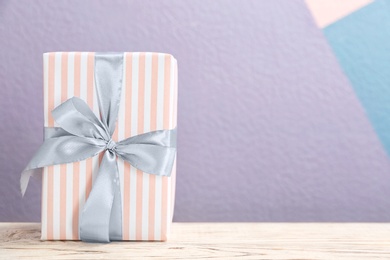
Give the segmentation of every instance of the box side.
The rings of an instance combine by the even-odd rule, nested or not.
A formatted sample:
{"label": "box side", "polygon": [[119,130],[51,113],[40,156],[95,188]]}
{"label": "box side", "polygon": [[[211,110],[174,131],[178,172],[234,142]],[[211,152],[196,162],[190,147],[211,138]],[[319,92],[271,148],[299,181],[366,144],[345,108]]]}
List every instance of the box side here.
{"label": "box side", "polygon": [[[174,164],[172,172],[170,179],[170,207],[168,223],[166,234],[166,235],[163,240],[167,240],[169,237],[171,226],[173,219],[174,214],[175,198],[176,185],[177,163],[177,155],[176,155]],[[177,128],[177,119],[178,97],[178,69],[177,62],[178,61],[174,60],[173,69],[174,69],[173,76],[173,97],[172,126],[173,128]]]}

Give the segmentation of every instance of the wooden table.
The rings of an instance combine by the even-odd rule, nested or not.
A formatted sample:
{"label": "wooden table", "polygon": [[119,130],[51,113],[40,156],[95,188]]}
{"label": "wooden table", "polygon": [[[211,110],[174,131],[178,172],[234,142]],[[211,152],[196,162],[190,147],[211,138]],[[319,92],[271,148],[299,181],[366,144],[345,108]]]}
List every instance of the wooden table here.
{"label": "wooden table", "polygon": [[36,223],[0,223],[0,259],[158,259],[200,259],[204,258],[223,259],[325,259],[329,260],[342,259],[390,259],[390,224],[384,223],[173,223],[169,242],[114,242],[107,244],[84,243],[77,241],[40,241],[40,225]]}

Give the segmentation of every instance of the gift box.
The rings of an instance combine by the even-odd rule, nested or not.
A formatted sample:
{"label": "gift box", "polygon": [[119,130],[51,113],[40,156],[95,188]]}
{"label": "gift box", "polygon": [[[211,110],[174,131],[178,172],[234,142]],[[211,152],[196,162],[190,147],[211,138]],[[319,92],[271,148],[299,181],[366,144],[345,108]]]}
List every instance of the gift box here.
{"label": "gift box", "polygon": [[[173,56],[163,53],[135,52],[133,53],[123,53],[123,61],[121,65],[121,86],[119,107],[115,130],[111,137],[114,142],[153,131],[175,129],[177,121],[177,62]],[[175,192],[176,162],[175,158],[170,176],[160,176],[144,172],[117,156],[116,160],[119,177],[121,220],[121,237],[115,240],[134,240],[163,241],[167,239],[173,215]],[[88,159],[70,163],[48,166],[43,168],[42,191],[42,240],[79,240],[82,212],[95,184],[104,151]],[[99,108],[99,101],[96,86],[96,77],[100,72],[96,70],[96,53],[90,52],[52,52],[43,54],[44,66],[44,123],[46,128],[54,128],[58,127],[51,111],[70,98],[77,97],[86,102],[97,118],[101,118],[102,112]]]}

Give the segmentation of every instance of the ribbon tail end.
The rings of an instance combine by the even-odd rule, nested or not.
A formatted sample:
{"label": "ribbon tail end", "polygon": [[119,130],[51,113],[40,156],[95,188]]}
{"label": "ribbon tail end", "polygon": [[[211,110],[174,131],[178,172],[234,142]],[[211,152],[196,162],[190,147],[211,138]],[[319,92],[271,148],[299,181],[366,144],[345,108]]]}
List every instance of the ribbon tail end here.
{"label": "ribbon tail end", "polygon": [[22,196],[23,197],[24,197],[26,190],[28,186],[29,181],[31,176],[41,176],[42,170],[42,168],[38,168],[34,169],[24,170],[21,175],[20,182],[20,192]]}
{"label": "ribbon tail end", "polygon": [[23,171],[21,175],[20,182],[20,192],[22,196],[23,197],[24,197],[28,184],[31,174],[30,171],[26,170],[28,171]]}

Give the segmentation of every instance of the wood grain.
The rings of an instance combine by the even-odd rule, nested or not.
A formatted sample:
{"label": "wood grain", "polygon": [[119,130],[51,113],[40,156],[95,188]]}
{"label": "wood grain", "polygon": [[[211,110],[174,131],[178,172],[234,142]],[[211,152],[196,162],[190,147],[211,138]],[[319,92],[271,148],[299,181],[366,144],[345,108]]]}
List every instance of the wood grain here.
{"label": "wood grain", "polygon": [[40,225],[36,223],[0,223],[0,259],[142,259],[200,259],[204,258],[221,259],[311,259],[390,259],[390,224],[386,223],[173,223],[171,234],[167,242],[114,242],[107,244],[84,243],[77,241],[40,241]]}

